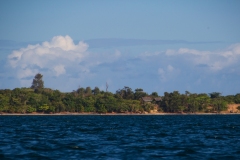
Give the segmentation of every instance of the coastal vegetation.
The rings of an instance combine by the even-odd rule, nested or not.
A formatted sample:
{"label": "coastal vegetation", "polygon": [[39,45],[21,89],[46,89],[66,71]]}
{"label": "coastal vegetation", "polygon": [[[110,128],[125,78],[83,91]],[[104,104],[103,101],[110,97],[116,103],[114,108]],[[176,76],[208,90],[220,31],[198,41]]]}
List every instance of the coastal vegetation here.
{"label": "coastal vegetation", "polygon": [[[31,88],[16,88],[12,90],[8,89],[0,89],[0,112],[13,113],[31,113],[35,112],[44,113],[49,113],[72,112],[81,113],[85,112],[92,113],[126,113],[130,112],[135,113],[155,112],[178,113],[194,113],[198,112],[205,113],[216,113],[227,110],[227,104],[240,104],[240,94],[223,96],[218,92],[213,92],[208,94],[204,93],[199,94],[186,91],[183,95],[177,91],[170,92],[164,92],[164,96],[158,96],[158,92],[153,92],[149,94],[145,92],[140,88],[135,89],[134,91],[129,87],[126,86],[118,90],[114,93],[100,90],[98,87],[93,88],[89,87],[84,88],[80,87],[71,92],[65,93],[58,90],[53,90],[49,88],[44,88],[43,76],[39,73],[34,77]],[[238,108],[240,111],[240,106]]]}

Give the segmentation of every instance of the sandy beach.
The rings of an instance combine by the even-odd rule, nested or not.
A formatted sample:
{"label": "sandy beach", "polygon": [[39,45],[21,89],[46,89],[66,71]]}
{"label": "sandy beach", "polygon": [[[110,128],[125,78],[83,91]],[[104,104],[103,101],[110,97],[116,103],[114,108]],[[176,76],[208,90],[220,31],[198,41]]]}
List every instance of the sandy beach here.
{"label": "sandy beach", "polygon": [[138,116],[147,115],[181,115],[236,115],[240,114],[240,113],[225,113],[227,112],[219,113],[185,113],[75,113],[67,112],[64,112],[60,113],[0,113],[0,116],[65,116],[67,115],[72,116],[70,115],[75,116],[77,115],[82,116],[80,115],[85,116],[97,115],[102,116],[112,116],[117,115],[117,116],[121,115],[123,116],[140,115]]}

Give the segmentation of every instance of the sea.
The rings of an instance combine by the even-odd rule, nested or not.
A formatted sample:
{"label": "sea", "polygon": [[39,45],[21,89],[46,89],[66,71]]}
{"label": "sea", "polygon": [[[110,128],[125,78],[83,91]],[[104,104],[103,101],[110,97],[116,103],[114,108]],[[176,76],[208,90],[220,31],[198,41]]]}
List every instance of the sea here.
{"label": "sea", "polygon": [[59,160],[76,159],[131,159],[198,159],[240,159],[240,115],[150,115],[90,115],[68,115],[64,116],[0,116],[0,160],[9,159],[42,159],[47,160],[55,159]]}

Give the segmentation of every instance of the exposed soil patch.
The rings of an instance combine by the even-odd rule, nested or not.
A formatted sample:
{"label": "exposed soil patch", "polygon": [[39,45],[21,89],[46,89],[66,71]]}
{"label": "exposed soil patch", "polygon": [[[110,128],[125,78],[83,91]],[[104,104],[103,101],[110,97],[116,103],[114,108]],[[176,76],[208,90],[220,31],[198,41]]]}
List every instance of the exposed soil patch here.
{"label": "exposed soil patch", "polygon": [[228,107],[227,111],[224,112],[231,113],[240,113],[240,112],[237,108],[239,105],[240,107],[240,104],[229,104],[227,105]]}

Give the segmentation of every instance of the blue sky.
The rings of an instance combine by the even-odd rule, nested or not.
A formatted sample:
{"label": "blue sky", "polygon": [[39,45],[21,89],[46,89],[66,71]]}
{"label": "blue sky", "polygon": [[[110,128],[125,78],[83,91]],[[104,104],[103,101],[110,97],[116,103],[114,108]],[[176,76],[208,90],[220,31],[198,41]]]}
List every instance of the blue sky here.
{"label": "blue sky", "polygon": [[25,0],[21,1],[11,0],[1,0],[0,5],[0,89],[20,87],[29,87],[35,74],[39,72],[44,75],[45,87],[67,91],[75,90],[79,87],[98,87],[105,91],[106,81],[109,85],[109,91],[113,92],[127,85],[133,89],[142,88],[149,93],[155,91],[162,95],[165,91],[170,92],[177,90],[183,93],[187,90],[194,93],[201,93],[220,92],[224,95],[240,93],[240,1],[236,0],[228,1],[213,0],[209,1],[171,0],[166,1],[162,0],[150,1],[139,0],[127,1],[94,0],[90,1],[68,1],[64,0],[52,1],[43,0],[39,1]]}

